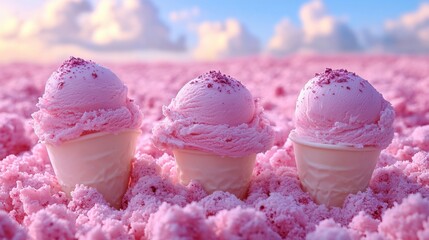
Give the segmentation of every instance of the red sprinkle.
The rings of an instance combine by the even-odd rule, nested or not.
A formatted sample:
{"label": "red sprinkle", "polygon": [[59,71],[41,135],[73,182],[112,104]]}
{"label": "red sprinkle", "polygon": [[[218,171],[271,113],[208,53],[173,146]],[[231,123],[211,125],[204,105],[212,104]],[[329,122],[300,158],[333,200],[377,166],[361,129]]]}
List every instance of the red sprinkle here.
{"label": "red sprinkle", "polygon": [[85,65],[89,63],[94,63],[91,61],[87,61],[83,59],[80,58],[70,57],[68,60],[63,63],[60,67],[60,69],[69,69],[77,66],[81,66]]}
{"label": "red sprinkle", "polygon": [[[191,81],[190,84],[194,84],[199,83],[199,81],[203,83],[206,83],[207,88],[214,88],[216,84],[216,89],[221,93],[223,89],[224,90],[229,94],[231,93],[231,90],[235,91],[239,90],[245,87],[239,81],[235,79],[228,75],[223,74],[219,71],[210,71],[208,72],[203,74],[197,77],[198,80],[195,80]],[[230,90],[224,88],[228,87]]]}
{"label": "red sprinkle", "polygon": [[286,94],[286,92],[282,86],[278,86],[275,90],[275,95],[278,97],[285,96]]}
{"label": "red sprinkle", "polygon": [[348,70],[342,69],[333,70],[330,68],[326,68],[325,72],[322,74],[316,73],[315,76],[319,78],[318,79],[316,83],[320,86],[324,85],[325,84],[327,85],[333,83],[331,82],[339,83],[348,82],[348,81],[350,77],[349,75],[356,76],[356,74],[352,72],[346,71]]}
{"label": "red sprinkle", "polygon": [[[72,72],[71,70],[79,66],[82,67],[86,65],[89,70],[89,64],[95,64],[94,62],[85,60],[80,58],[71,57],[63,63],[58,69],[56,72],[57,73],[59,78],[63,78],[64,75]],[[71,75],[70,78],[72,78]],[[94,75],[93,76],[95,79]]]}

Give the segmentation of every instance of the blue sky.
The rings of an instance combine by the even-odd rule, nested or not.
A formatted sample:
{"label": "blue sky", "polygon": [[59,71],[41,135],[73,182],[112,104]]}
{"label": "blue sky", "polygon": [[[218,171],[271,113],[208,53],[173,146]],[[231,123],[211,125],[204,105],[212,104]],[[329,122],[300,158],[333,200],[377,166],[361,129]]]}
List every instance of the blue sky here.
{"label": "blue sky", "polygon": [[429,0],[390,1],[386,0],[370,1],[308,0],[304,1],[292,0],[243,1],[179,0],[64,0],[60,1],[48,0],[20,0],[8,1],[0,0],[0,56],[0,61],[23,60],[45,52],[48,59],[53,59],[77,52],[87,56],[97,56],[101,58],[128,58],[132,56],[137,58],[198,59],[213,59],[246,55],[265,54],[283,55],[292,53],[309,52],[323,53],[364,52],[429,53]]}
{"label": "blue sky", "polygon": [[[267,41],[273,32],[273,26],[284,17],[291,19],[294,23],[299,24],[299,10],[302,5],[309,1],[295,0],[288,1],[284,0],[250,1],[238,0],[226,1],[194,0],[158,0],[153,3],[158,6],[161,16],[167,21],[169,20],[168,16],[170,12],[179,10],[188,9],[196,6],[200,8],[201,14],[197,20],[206,20],[217,21],[232,17],[239,19],[264,41]],[[378,0],[374,1],[370,0],[354,1],[326,0],[324,2],[331,14],[344,18],[353,27],[357,29],[381,29],[385,20],[397,18],[407,12],[415,11],[421,3],[429,1],[415,0],[404,0],[400,1],[384,0]],[[184,27],[177,24],[172,27],[174,34],[179,34],[185,32]]]}

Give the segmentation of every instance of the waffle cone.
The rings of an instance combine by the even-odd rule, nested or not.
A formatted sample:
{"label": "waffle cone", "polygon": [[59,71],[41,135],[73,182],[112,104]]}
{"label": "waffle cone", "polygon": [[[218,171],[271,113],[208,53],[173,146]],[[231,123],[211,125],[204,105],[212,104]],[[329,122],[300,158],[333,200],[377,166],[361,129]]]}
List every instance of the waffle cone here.
{"label": "waffle cone", "polygon": [[180,182],[183,186],[189,184],[191,180],[195,180],[201,183],[204,189],[209,193],[220,190],[229,192],[235,195],[239,198],[244,198],[247,193],[251,178],[256,158],[256,153],[248,156],[235,158],[231,157],[224,157],[199,151],[189,150],[177,149],[172,151],[176,159],[179,179]]}
{"label": "waffle cone", "polygon": [[332,207],[341,207],[346,197],[350,194],[354,194],[367,188],[378,159],[381,149],[370,147],[358,148],[325,144],[321,144],[304,141],[291,134],[289,138],[293,141],[296,162],[298,171],[298,175],[304,190],[308,192],[315,202]]}
{"label": "waffle cone", "polygon": [[118,208],[120,207],[122,198],[127,189],[129,180],[131,165],[131,161],[134,156],[137,139],[140,133],[138,130],[128,130],[116,134],[108,133],[96,133],[82,136],[76,139],[57,145],[46,144],[50,160],[62,189],[70,196],[70,192],[75,188],[76,184],[82,184],[87,186],[96,188],[112,206]]}

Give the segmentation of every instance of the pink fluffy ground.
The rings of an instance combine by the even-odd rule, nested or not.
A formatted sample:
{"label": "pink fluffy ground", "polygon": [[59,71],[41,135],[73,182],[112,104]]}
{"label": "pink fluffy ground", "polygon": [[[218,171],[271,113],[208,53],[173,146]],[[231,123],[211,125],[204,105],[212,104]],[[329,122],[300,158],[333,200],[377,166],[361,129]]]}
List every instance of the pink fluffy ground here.
{"label": "pink fluffy ground", "polygon": [[[304,239],[429,239],[429,57],[352,56],[323,57],[319,56],[295,56],[284,59],[251,58],[210,63],[156,64],[136,64],[108,65],[129,87],[131,96],[141,107],[145,117],[143,131],[135,158],[131,184],[123,200],[123,210],[118,211],[109,207],[100,194],[93,189],[78,185],[69,201],[60,189],[44,147],[36,142],[28,122],[31,113],[36,110],[37,97],[42,94],[44,83],[57,66],[44,66],[28,64],[14,64],[0,66],[0,158],[4,158],[0,163],[0,239],[56,239],[141,239]],[[370,81],[394,106],[397,116],[395,122],[395,136],[392,144],[382,153],[368,190],[348,196],[342,208],[329,208],[314,203],[300,187],[292,149],[287,137],[293,126],[292,118],[296,99],[300,89],[317,72],[323,72],[326,67],[347,69]],[[161,105],[167,105],[184,83],[208,70],[219,70],[242,81],[256,97],[260,97],[267,114],[276,125],[276,146],[258,157],[248,197],[242,201],[229,193],[219,192],[207,195],[196,182],[185,187],[177,185],[174,159],[169,155],[158,150],[151,145],[150,136],[152,125],[162,118]]]}

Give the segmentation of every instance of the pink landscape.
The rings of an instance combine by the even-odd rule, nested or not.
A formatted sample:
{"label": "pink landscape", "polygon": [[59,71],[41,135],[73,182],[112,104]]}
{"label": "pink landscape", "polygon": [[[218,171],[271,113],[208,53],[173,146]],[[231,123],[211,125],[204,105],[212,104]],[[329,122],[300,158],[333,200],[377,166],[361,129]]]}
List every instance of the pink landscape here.
{"label": "pink landscape", "polygon": [[[36,105],[44,91],[46,81],[61,64],[15,63],[0,64],[0,202],[0,239],[306,239],[429,239],[429,56],[406,56],[357,54],[325,55],[303,55],[297,54],[280,58],[266,57],[246,57],[209,62],[163,63],[103,63],[128,86],[128,94],[140,108],[143,114],[143,122],[132,166],[130,185],[122,201],[120,210],[111,207],[99,192],[83,185],[77,186],[69,199],[61,189],[45,148],[35,134],[31,115],[38,110]],[[294,115],[297,98],[305,83],[326,68],[346,69],[369,81],[392,105],[396,115],[393,125],[394,135],[392,143],[382,151],[368,188],[347,197],[342,207],[329,207],[314,202],[302,188],[298,176],[292,143],[288,136],[295,127]],[[220,71],[237,79],[256,97],[273,126],[275,134],[274,147],[258,155],[247,196],[241,199],[230,193],[218,191],[208,195],[197,181],[185,186],[179,185],[175,160],[170,151],[161,151],[153,145],[152,128],[164,118],[162,111],[185,83],[210,70]]]}

